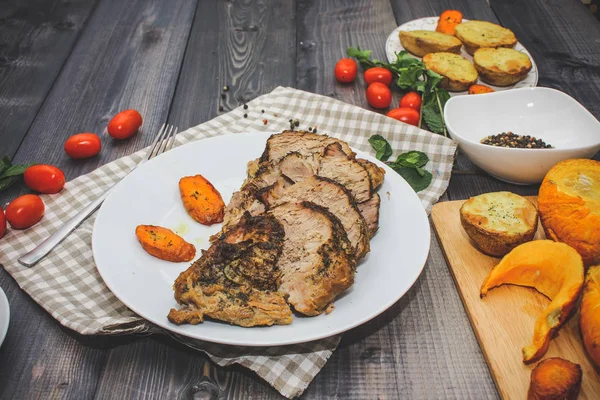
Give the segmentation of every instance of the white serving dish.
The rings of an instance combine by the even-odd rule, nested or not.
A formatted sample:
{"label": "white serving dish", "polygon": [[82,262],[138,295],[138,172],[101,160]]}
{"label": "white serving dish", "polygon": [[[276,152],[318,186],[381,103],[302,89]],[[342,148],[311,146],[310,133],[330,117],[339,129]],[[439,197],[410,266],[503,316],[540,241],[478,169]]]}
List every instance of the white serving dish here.
{"label": "white serving dish", "polygon": [[[575,158],[592,158],[600,149],[600,122],[578,102],[567,94],[551,88],[535,87],[517,89],[487,94],[452,97],[444,106],[444,117],[449,134],[458,144],[460,149],[479,167],[498,179],[511,183],[522,184],[535,184],[541,182],[550,168],[560,161]],[[551,149],[520,149],[496,147],[479,143],[484,137],[509,131],[522,135],[530,135],[543,140],[555,147]]]}

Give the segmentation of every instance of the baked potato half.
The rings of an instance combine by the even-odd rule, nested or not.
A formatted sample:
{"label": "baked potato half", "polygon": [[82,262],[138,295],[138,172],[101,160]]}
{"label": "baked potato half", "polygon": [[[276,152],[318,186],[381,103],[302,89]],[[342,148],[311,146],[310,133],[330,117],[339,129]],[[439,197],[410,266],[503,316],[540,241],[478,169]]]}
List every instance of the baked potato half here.
{"label": "baked potato half", "polygon": [[466,201],[460,209],[460,215],[461,223],[467,234],[479,249],[486,254],[499,257],[503,256],[519,245],[532,240],[537,229],[538,223],[538,212],[534,205],[528,200],[516,194],[509,192],[492,192],[473,197]]}
{"label": "baked potato half", "polygon": [[416,30],[414,31],[400,31],[399,36],[402,46],[410,53],[421,58],[427,54],[438,52],[447,52],[459,54],[462,44],[455,36],[433,31],[421,30]]}
{"label": "baked potato half", "polygon": [[463,44],[466,50],[469,54],[473,55],[478,48],[493,48],[504,47],[511,48],[517,43],[517,39],[512,31],[499,25],[484,21],[473,20],[457,25],[455,29],[455,35]]}
{"label": "baked potato half", "polygon": [[500,86],[510,86],[524,79],[532,68],[532,64],[528,55],[522,52],[508,48],[481,48],[474,52],[473,60],[474,65],[482,80],[493,85]]}
{"label": "baked potato half", "polygon": [[466,90],[477,81],[478,75],[477,71],[471,62],[459,55],[453,53],[443,52],[426,54],[422,60],[427,68],[443,76],[445,78],[441,81],[440,86],[445,89],[451,91],[462,91]]}

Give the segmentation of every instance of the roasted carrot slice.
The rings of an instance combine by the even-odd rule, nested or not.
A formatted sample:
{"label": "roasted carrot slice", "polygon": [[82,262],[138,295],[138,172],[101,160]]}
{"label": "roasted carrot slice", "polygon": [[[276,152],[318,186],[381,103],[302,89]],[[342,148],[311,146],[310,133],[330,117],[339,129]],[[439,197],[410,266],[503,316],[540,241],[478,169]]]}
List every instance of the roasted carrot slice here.
{"label": "roasted carrot slice", "polygon": [[468,92],[469,95],[476,94],[481,94],[495,92],[495,90],[488,86],[480,84],[470,85]]}
{"label": "roasted carrot slice", "polygon": [[457,10],[445,10],[440,16],[437,24],[436,31],[439,32],[451,35],[455,35],[455,29],[456,25],[462,23],[462,13]]}
{"label": "roasted carrot slice", "polygon": [[187,242],[181,237],[172,231],[164,227],[149,225],[140,225],[136,227],[136,235],[140,243],[146,252],[153,256],[163,260],[175,262],[191,261],[194,257],[196,252],[195,246]]}
{"label": "roasted carrot slice", "polygon": [[220,194],[209,181],[199,174],[198,175],[185,177],[181,178],[179,182],[180,192],[184,207],[190,216],[199,223],[206,225],[210,225],[222,222],[224,215],[224,209],[225,205]]}

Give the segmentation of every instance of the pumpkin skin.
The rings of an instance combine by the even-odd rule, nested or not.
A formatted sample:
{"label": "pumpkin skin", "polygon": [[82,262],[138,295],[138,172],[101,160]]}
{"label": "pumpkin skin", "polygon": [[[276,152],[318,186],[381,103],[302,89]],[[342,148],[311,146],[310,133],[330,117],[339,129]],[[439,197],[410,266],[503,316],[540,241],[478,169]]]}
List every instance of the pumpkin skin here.
{"label": "pumpkin skin", "polygon": [[580,311],[580,326],[586,351],[597,367],[600,367],[600,265],[590,267],[587,272],[584,285]]}
{"label": "pumpkin skin", "polygon": [[551,302],[535,321],[532,343],[522,349],[524,363],[529,363],[537,361],[546,353],[552,336],[565,322],[570,315],[582,290],[584,279],[584,268],[582,259],[578,252],[566,244],[547,240],[536,240],[519,245],[504,257],[490,272],[483,284],[480,293],[481,298],[487,295],[489,290],[505,284],[516,285],[535,288],[539,292],[549,298]]}
{"label": "pumpkin skin", "polygon": [[547,238],[569,244],[580,253],[586,266],[600,264],[600,162],[586,159],[575,159],[558,162],[546,175],[540,187],[538,201],[538,209],[542,225]]}

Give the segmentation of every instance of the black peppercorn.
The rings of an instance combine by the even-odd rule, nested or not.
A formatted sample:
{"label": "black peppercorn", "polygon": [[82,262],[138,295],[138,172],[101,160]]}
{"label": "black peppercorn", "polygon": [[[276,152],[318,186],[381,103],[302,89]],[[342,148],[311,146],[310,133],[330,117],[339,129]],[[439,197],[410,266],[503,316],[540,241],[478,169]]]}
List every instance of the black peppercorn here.
{"label": "black peppercorn", "polygon": [[248,115],[246,113],[242,116],[245,118],[247,118]]}
{"label": "black peppercorn", "polygon": [[246,111],[248,109],[248,105],[246,104],[244,104],[243,107]]}

